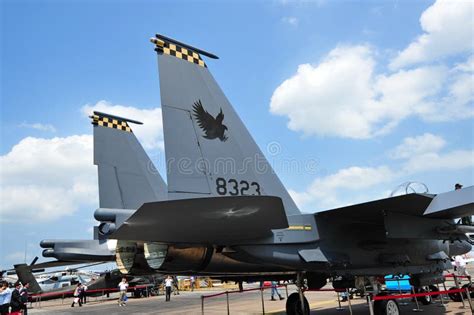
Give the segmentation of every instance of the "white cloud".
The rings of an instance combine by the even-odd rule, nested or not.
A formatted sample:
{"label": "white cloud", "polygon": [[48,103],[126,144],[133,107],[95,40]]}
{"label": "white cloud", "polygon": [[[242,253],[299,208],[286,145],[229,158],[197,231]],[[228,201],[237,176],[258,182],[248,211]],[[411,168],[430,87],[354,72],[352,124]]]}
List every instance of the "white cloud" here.
{"label": "white cloud", "polygon": [[284,23],[288,24],[292,26],[298,26],[299,22],[298,18],[291,16],[286,16],[288,17],[284,17],[280,20]]}
{"label": "white cloud", "polygon": [[437,152],[445,146],[446,142],[442,137],[434,135],[429,133],[426,133],[420,136],[410,137],[405,138],[402,143],[393,149],[390,153],[391,157],[395,159],[406,159],[415,156],[433,152]]}
{"label": "white cloud", "polygon": [[364,167],[354,166],[342,169],[332,174],[316,179],[303,191],[299,192],[293,190],[289,192],[299,207],[304,209],[309,207],[313,209],[329,209],[356,203],[369,201],[379,198],[388,197],[387,187],[396,181],[409,178],[419,173],[434,170],[438,172],[445,171],[460,170],[474,167],[474,152],[470,150],[456,150],[448,152],[441,152],[447,142],[442,137],[427,133],[422,135],[403,139],[401,143],[389,152],[391,157],[401,162],[401,164],[392,166],[384,165],[373,167]]}
{"label": "white cloud", "polygon": [[[346,192],[356,191],[360,192],[369,190],[375,186],[385,187],[382,184],[390,181],[399,176],[387,166],[373,167],[363,167],[353,166],[342,169],[333,174],[315,179],[306,190],[302,192],[290,191],[290,193],[299,207],[304,209],[307,206],[320,209],[329,209],[359,202],[367,201],[371,199],[364,199],[364,196],[359,195],[358,198],[348,198],[344,196]],[[379,192],[375,192],[372,196],[383,197]]]}
{"label": "white cloud", "polygon": [[404,163],[401,170],[406,174],[415,174],[421,172],[435,170],[456,170],[468,168],[474,166],[474,152],[471,150],[454,150],[446,153],[440,152],[445,146],[446,142],[442,137],[427,133],[414,137],[408,137],[403,140],[401,144],[394,148],[390,153],[391,157],[395,159],[403,159]]}
{"label": "white cloud", "polygon": [[474,28],[474,6],[472,1],[461,1],[439,0],[421,14],[420,23],[424,33],[411,43],[394,58],[390,64],[391,69],[396,69],[418,63],[429,62],[448,56],[465,52],[471,52],[473,48]]}
{"label": "white cloud", "polygon": [[[270,111],[275,114],[289,117],[288,128],[306,135],[360,139],[365,139],[386,134],[390,132],[405,119],[415,117],[427,122],[452,121],[474,117],[474,58],[473,54],[474,22],[474,4],[469,1],[448,1],[440,0],[423,12],[420,22],[425,33],[419,37],[388,64],[390,70],[382,71],[388,65],[377,63],[378,52],[374,47],[367,45],[338,46],[329,52],[318,64],[300,64],[296,73],[278,86],[271,97]],[[454,64],[452,59],[443,58],[448,56],[456,56],[457,60],[468,57],[464,63]],[[402,68],[408,65],[418,65],[408,69]]]}
{"label": "white cloud", "polygon": [[96,169],[93,165],[92,156],[92,135],[76,135],[68,137],[47,139],[28,137],[22,140],[12,148],[10,152],[0,157],[0,173],[1,181],[0,196],[2,207],[0,207],[0,217],[3,222],[26,220],[30,222],[52,221],[72,214],[82,207],[92,207],[97,205],[97,180]]}
{"label": "white cloud", "polygon": [[56,132],[56,128],[53,125],[49,124],[33,123],[31,124],[24,122],[23,123],[19,125],[19,127],[26,128],[30,128],[42,131],[55,132]]}
{"label": "white cloud", "polygon": [[459,170],[467,168],[474,168],[474,152],[471,150],[456,150],[443,154],[435,152],[429,152],[411,157],[405,164],[403,168],[405,172],[410,174],[427,171],[455,170]]}
{"label": "white cloud", "polygon": [[91,115],[93,111],[98,111],[131,119],[143,122],[143,125],[131,124],[131,128],[145,149],[150,150],[157,149],[164,150],[162,115],[161,108],[141,109],[134,107],[122,105],[115,105],[103,100],[93,105],[84,105],[81,110],[85,115]]}
{"label": "white cloud", "polygon": [[[438,116],[448,117],[442,114],[447,110],[440,103],[438,107],[436,98],[441,92],[448,77],[449,69],[443,66],[429,66],[408,70],[403,70],[390,74],[376,74],[375,52],[372,47],[360,46],[341,46],[334,49],[317,65],[304,64],[299,66],[296,74],[282,83],[273,93],[270,104],[270,111],[275,114],[288,116],[288,129],[302,132],[307,135],[330,136],[358,139],[364,139],[388,133],[403,120],[411,116],[417,116],[423,119]],[[459,102],[466,106],[465,98]]]}

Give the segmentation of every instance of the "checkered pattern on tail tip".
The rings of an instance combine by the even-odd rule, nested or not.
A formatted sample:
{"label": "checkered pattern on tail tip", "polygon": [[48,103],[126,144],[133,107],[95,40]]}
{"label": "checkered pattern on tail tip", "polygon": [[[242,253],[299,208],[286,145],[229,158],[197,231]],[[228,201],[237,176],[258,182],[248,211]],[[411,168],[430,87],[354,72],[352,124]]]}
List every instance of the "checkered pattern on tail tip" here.
{"label": "checkered pattern on tail tip", "polygon": [[132,132],[131,128],[130,127],[126,121],[123,121],[119,119],[108,117],[96,115],[92,115],[94,116],[91,116],[92,120],[92,124],[95,125],[111,128],[120,130],[128,132]]}
{"label": "checkered pattern on tail tip", "polygon": [[182,47],[178,45],[164,41],[157,43],[157,49],[163,53],[195,64],[204,67],[208,67],[201,58],[199,54],[187,48]]}

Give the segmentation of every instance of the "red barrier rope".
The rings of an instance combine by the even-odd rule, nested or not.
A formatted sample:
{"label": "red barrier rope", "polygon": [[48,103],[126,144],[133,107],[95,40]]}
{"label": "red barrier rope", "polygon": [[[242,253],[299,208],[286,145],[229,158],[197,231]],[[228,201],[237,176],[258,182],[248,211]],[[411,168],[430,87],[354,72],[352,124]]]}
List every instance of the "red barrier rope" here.
{"label": "red barrier rope", "polygon": [[[259,288],[261,287],[248,289],[240,290],[235,290],[222,292],[214,294],[204,295],[201,296],[203,299],[215,297],[227,294],[241,293],[246,292],[253,291],[257,291],[269,289],[272,287],[270,286],[266,286],[262,288]],[[278,285],[277,288],[281,288],[286,286],[285,285]]]}
{"label": "red barrier rope", "polygon": [[[68,295],[72,295],[74,293],[74,289],[70,291],[56,292],[49,292],[31,295],[31,299],[36,299],[46,297],[57,296],[59,297]],[[105,288],[103,289],[99,289],[85,290],[86,294],[92,293],[105,292],[103,293],[113,292],[117,292],[120,290],[117,288]],[[138,289],[143,288],[149,287],[152,285],[138,285],[133,287],[129,287],[128,290]]]}
{"label": "red barrier rope", "polygon": [[392,295],[374,296],[373,299],[374,301],[381,300],[399,299],[403,299],[417,297],[429,296],[442,294],[457,293],[465,292],[465,289],[452,289],[454,290],[439,291],[411,294],[406,294]]}

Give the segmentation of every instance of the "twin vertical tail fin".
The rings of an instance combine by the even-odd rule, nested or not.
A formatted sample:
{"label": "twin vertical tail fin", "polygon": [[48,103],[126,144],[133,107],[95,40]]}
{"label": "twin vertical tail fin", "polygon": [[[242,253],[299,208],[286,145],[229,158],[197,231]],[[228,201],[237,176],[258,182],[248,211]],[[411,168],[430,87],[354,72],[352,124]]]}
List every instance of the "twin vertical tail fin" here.
{"label": "twin vertical tail fin", "polygon": [[27,283],[29,283],[29,291],[33,293],[37,293],[41,292],[41,288],[38,283],[32,271],[32,267],[26,264],[17,264],[13,266],[18,277],[18,279],[23,285]]}
{"label": "twin vertical tail fin", "polygon": [[98,166],[99,194],[99,200],[100,208],[127,209],[138,209],[144,202],[167,200],[167,186],[156,169],[131,129],[130,124],[141,124],[140,122],[129,119],[95,111],[91,117],[94,128],[94,164]]}
{"label": "twin vertical tail fin", "polygon": [[163,114],[164,134],[168,172],[168,188],[170,199],[212,196],[262,195],[277,196],[281,198],[287,215],[298,214],[299,210],[222,91],[210,72],[201,55],[216,59],[217,56],[161,35],[157,35],[150,41],[155,44],[158,57],[162,110]]}

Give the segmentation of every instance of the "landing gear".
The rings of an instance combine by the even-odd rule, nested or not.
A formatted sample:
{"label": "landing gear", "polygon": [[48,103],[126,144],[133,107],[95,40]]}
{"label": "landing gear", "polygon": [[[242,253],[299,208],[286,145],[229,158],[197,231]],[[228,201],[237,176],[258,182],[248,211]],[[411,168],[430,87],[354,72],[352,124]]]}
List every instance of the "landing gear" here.
{"label": "landing gear", "polygon": [[375,301],[374,306],[374,313],[377,315],[398,315],[400,314],[400,310],[398,304],[395,300],[378,300],[380,301]]}
{"label": "landing gear", "polygon": [[310,311],[309,304],[307,300],[304,296],[303,288],[304,286],[303,273],[299,272],[297,275],[297,279],[296,284],[299,292],[292,293],[288,298],[286,304],[286,313],[289,315],[309,315]]}
{"label": "landing gear", "polygon": [[[463,300],[463,298],[459,292],[454,292],[456,293],[448,293],[449,298],[453,301],[456,302],[462,302]],[[455,290],[458,288],[456,287],[452,287],[448,290]]]}
{"label": "landing gear", "polygon": [[306,315],[310,314],[309,304],[306,298],[304,297],[303,296],[304,309],[302,309],[302,305],[299,294],[298,292],[293,292],[288,298],[286,304],[286,313],[289,315]]}
{"label": "landing gear", "polygon": [[[428,305],[432,303],[432,296],[426,295],[428,296],[416,297],[417,301],[421,302],[424,305]],[[425,293],[428,291],[423,288],[419,287],[421,288],[416,288],[415,291],[417,293]]]}

